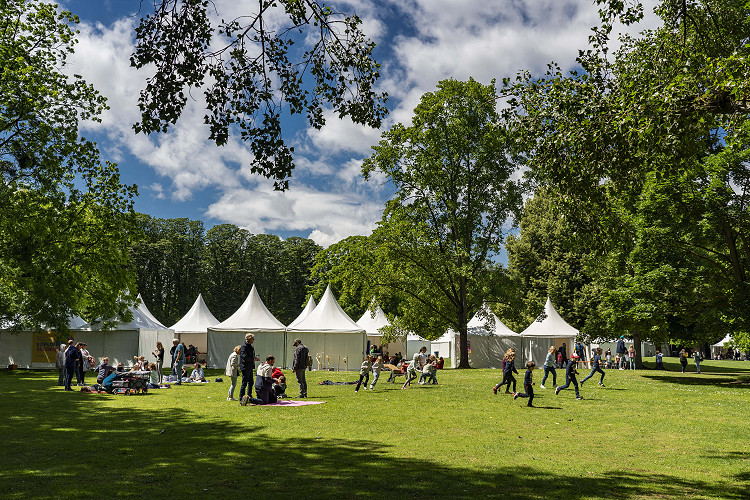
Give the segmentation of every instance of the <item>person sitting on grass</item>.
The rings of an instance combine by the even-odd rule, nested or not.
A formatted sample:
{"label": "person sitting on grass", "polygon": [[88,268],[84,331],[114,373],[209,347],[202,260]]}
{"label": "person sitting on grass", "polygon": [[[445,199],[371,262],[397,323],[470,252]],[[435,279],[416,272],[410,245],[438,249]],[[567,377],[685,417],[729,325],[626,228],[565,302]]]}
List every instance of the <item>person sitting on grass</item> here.
{"label": "person sitting on grass", "polygon": [[273,367],[275,360],[274,356],[269,355],[264,362],[259,365],[257,369],[255,383],[255,390],[258,397],[254,399],[248,395],[244,395],[241,399],[240,404],[244,406],[248,404],[261,405],[271,404],[277,402],[276,392],[273,388]]}
{"label": "person sitting on grass", "polygon": [[124,367],[123,363],[118,363],[116,370],[109,375],[103,380],[101,385],[107,393],[113,394],[114,392],[113,382],[117,377],[120,374],[124,373]]}
{"label": "person sitting on grass", "polygon": [[160,388],[159,381],[159,374],[157,368],[157,363],[150,363],[147,367],[150,371],[150,377],[148,385],[147,383],[147,388],[152,389],[156,389]]}
{"label": "person sitting on grass", "polygon": [[190,376],[190,380],[193,382],[206,382],[203,370],[200,363],[195,363],[194,368]]}
{"label": "person sitting on grass", "polygon": [[555,391],[555,395],[558,395],[560,391],[568,388],[571,383],[573,383],[575,390],[577,400],[583,399],[580,395],[579,390],[579,386],[576,377],[578,373],[576,369],[576,365],[578,360],[578,357],[575,353],[571,355],[571,362],[567,364],[566,373],[566,383],[562,386],[556,387]]}
{"label": "person sitting on grass", "polygon": [[[288,398],[285,392],[287,387],[285,375],[281,374],[277,377],[272,377],[273,381],[273,387],[276,394],[277,398]],[[273,373],[276,374],[276,368]],[[279,373],[281,373],[279,369]]]}
{"label": "person sitting on grass", "polygon": [[116,369],[109,364],[109,358],[104,356],[101,360],[100,364],[96,366],[94,370],[97,374],[97,383],[101,385],[104,379],[108,376]]}
{"label": "person sitting on grass", "polygon": [[533,385],[534,385],[532,377],[533,377],[533,372],[535,365],[534,361],[529,361],[525,364],[527,369],[525,373],[524,382],[524,388],[525,392],[523,393],[516,392],[513,396],[514,400],[519,397],[529,398],[527,405],[529,407],[534,407],[533,402],[534,396]]}
{"label": "person sitting on grass", "polygon": [[181,369],[180,377],[180,381],[183,382],[190,382],[190,380],[186,365],[183,365]]}

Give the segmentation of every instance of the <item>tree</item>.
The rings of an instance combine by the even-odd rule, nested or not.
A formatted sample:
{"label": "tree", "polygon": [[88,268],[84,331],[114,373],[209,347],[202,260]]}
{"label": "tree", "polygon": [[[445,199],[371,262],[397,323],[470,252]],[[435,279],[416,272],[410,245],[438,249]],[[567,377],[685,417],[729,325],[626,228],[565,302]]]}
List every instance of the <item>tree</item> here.
{"label": "tree", "polygon": [[600,0],[602,23],[594,29],[589,50],[581,51],[578,60],[583,70],[565,75],[554,65],[541,80],[522,73],[514,82],[504,81],[512,105],[505,117],[515,123],[525,141],[528,165],[536,181],[553,185],[566,195],[565,213],[596,236],[592,239],[609,275],[602,305],[609,310],[610,324],[631,329],[634,334],[660,335],[667,331],[673,339],[693,338],[702,342],[729,331],[747,331],[749,245],[746,205],[749,83],[747,34],[750,27],[750,7],[742,0],[664,1],[655,9],[664,26],[635,37],[624,37],[617,52],[609,53],[609,38],[615,21],[631,24],[641,19],[641,3]]}
{"label": "tree", "polygon": [[511,150],[512,138],[501,124],[495,106],[496,93],[494,83],[485,86],[471,79],[467,83],[448,79],[440,82],[436,91],[423,95],[409,127],[399,123],[384,133],[372,156],[363,163],[365,178],[381,171],[396,187],[395,197],[387,202],[383,217],[371,238],[372,247],[376,260],[376,285],[387,289],[401,298],[398,316],[402,326],[427,338],[437,338],[449,327],[460,333],[461,345],[459,368],[468,368],[467,325],[469,314],[479,308],[484,300],[493,301],[501,273],[500,266],[492,262],[500,248],[506,229],[514,224],[521,207],[522,183],[513,179],[516,169]]}
{"label": "tree", "polygon": [[126,309],[129,294],[120,295],[133,287],[127,252],[130,236],[132,201],[137,189],[120,184],[117,165],[101,162],[96,145],[78,136],[79,120],[96,120],[106,105],[104,99],[79,76],[68,77],[62,71],[76,43],[75,34],[70,25],[78,20],[68,12],[57,12],[56,6],[33,0],[7,0],[0,3],[0,187],[0,320],[26,328],[51,327],[66,331],[70,313],[109,317]]}
{"label": "tree", "polygon": [[216,7],[208,0],[155,0],[153,13],[146,15],[136,30],[137,44],[130,63],[137,68],[155,68],[140,96],[141,121],[134,126],[136,132],[163,132],[180,117],[191,89],[207,86],[205,93],[207,112],[204,119],[210,127],[210,137],[218,146],[225,144],[236,126],[253,155],[251,171],[273,179],[276,189],[286,189],[293,167],[293,149],[287,146],[282,136],[281,116],[286,104],[291,115],[306,113],[309,125],[319,130],[325,123],[324,105],[330,105],[339,117],[349,116],[354,122],[378,128],[387,111],[384,105],[386,94],[375,91],[375,84],[379,76],[379,65],[371,58],[374,47],[361,30],[361,19],[355,15],[346,16],[315,0],[259,0],[256,12],[212,26],[208,10]]}

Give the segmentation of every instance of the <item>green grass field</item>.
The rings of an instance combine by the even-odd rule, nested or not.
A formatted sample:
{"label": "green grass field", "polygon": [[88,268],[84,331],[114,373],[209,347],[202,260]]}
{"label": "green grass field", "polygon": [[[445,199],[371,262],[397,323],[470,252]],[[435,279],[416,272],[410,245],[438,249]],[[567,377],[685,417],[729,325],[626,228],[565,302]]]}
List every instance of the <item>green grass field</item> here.
{"label": "green grass field", "polygon": [[[541,370],[535,372],[537,408],[525,408],[526,400],[493,394],[491,388],[500,378],[496,370],[439,371],[439,386],[416,386],[405,391],[381,378],[376,390],[354,393],[352,386],[318,386],[320,380],[356,380],[356,373],[308,372],[310,397],[327,403],[302,407],[245,407],[226,401],[227,382],[159,390],[138,397],[67,393],[56,386],[57,374],[31,371],[0,372],[0,425],[3,449],[0,460],[0,496],[5,499],[50,498],[220,498],[265,496],[269,498],[343,498],[381,496],[399,498],[746,498],[750,497],[750,362],[704,361],[703,374],[681,373],[673,358],[665,362],[671,372],[607,370],[604,389],[591,380],[582,388],[583,401],[575,401],[572,388],[555,397],[552,389],[540,390]],[[296,395],[296,383],[292,380],[287,394]]]}

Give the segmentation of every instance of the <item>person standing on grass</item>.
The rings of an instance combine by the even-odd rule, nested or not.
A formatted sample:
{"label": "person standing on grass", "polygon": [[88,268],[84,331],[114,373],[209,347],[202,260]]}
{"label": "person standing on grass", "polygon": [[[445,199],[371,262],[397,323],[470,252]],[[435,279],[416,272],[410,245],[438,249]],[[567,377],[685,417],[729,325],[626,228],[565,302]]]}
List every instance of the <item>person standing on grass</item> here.
{"label": "person standing on grass", "polygon": [[701,360],[702,362],[702,357],[700,352],[699,349],[696,349],[693,356],[696,367],[696,373],[699,374],[701,373],[700,366]]}
{"label": "person standing on grass", "polygon": [[636,369],[635,364],[636,352],[634,346],[635,345],[630,345],[628,349],[629,364],[629,368],[630,370],[634,370]]}
{"label": "person standing on grass", "polygon": [[565,368],[568,360],[567,355],[566,343],[563,342],[561,346],[558,351],[561,356],[562,359],[561,364],[561,368]]}
{"label": "person standing on grass", "polygon": [[606,373],[600,368],[602,349],[597,347],[596,353],[592,358],[592,368],[590,374],[584,378],[581,382],[581,387],[583,387],[583,384],[589,379],[597,372],[601,374],[601,377],[598,385],[604,388],[603,380]]}
{"label": "person standing on grass", "polygon": [[293,359],[292,369],[295,373],[296,378],[299,385],[299,398],[307,398],[307,390],[306,375],[305,371],[308,367],[309,350],[302,342],[299,338],[294,340],[293,345],[295,348]]}
{"label": "person standing on grass", "polygon": [[72,391],[71,385],[73,377],[77,374],[78,366],[81,360],[81,353],[79,349],[81,342],[73,346],[70,340],[68,348],[66,351],[66,358],[65,363],[66,373],[64,391]]}
{"label": "person standing on grass", "polygon": [[556,386],[556,378],[555,361],[557,350],[554,345],[550,347],[543,366],[544,370],[544,376],[540,386],[542,389],[546,389],[544,384],[546,381],[549,373],[552,373],[553,379],[553,386]]}
{"label": "person standing on grass", "polygon": [[180,343],[178,338],[173,339],[173,344],[175,348],[173,357],[174,363],[174,371],[177,375],[177,385],[181,385],[182,377],[183,377],[182,372],[183,366],[185,362],[185,352],[184,345]]}
{"label": "person standing on grass", "polygon": [[156,359],[156,369],[158,380],[158,384],[161,384],[163,380],[163,371],[164,353],[165,351],[161,342],[157,342],[155,351],[152,351],[152,355],[154,355]]}
{"label": "person standing on grass", "polygon": [[576,368],[578,357],[575,353],[571,357],[571,361],[568,365],[566,369],[566,382],[564,386],[556,387],[555,391],[555,395],[558,395],[560,391],[566,389],[573,383],[575,390],[577,400],[583,399],[580,395],[579,390],[579,386],[576,377],[578,373]]}
{"label": "person standing on grass", "polygon": [[225,371],[226,376],[230,377],[231,383],[228,392],[227,401],[237,401],[233,396],[239,374],[239,357],[241,346],[237,345],[233,350],[228,359]]}
{"label": "person standing on grass", "polygon": [[361,365],[359,375],[359,379],[356,385],[355,389],[355,393],[357,393],[364,379],[365,390],[368,389],[367,385],[369,381],[369,374],[372,370],[371,356],[367,355]]}
{"label": "person standing on grass", "polygon": [[686,349],[682,349],[679,354],[679,361],[681,365],[681,373],[685,373],[685,372],[687,365],[687,354],[685,350]]}
{"label": "person standing on grass", "polygon": [[248,397],[252,397],[253,377],[255,369],[255,361],[259,361],[259,357],[256,357],[253,345],[254,341],[254,335],[248,332],[245,336],[245,341],[240,350],[239,358],[239,367],[242,377],[240,392],[239,396],[241,401],[247,390]]}
{"label": "person standing on grass", "polygon": [[510,388],[512,382],[513,388],[512,392],[515,393],[516,391],[516,380],[513,376],[513,373],[519,374],[514,365],[515,355],[515,349],[508,356],[503,369],[503,378],[501,382],[497,385],[493,387],[493,393],[497,394],[498,391],[503,385],[507,384],[505,393],[507,394],[511,393]]}
{"label": "person standing on grass", "polygon": [[663,361],[663,356],[660,350],[657,350],[656,353],[655,357],[656,361],[656,369],[660,370],[664,370]]}
{"label": "person standing on grass", "polygon": [[534,392],[533,389],[533,380],[532,380],[535,364],[533,361],[529,361],[525,364],[527,369],[525,373],[524,380],[524,387],[525,393],[520,393],[516,392],[513,397],[514,401],[517,397],[529,398],[527,405],[529,407],[533,407]]}
{"label": "person standing on grass", "polygon": [[67,347],[66,344],[60,344],[56,359],[56,367],[59,373],[58,386],[65,386],[65,372],[66,374],[65,365],[65,352]]}
{"label": "person standing on grass", "polygon": [[620,336],[619,340],[617,342],[616,348],[616,352],[619,356],[620,360],[618,368],[620,370],[624,370],[625,362],[626,349],[625,347],[624,336]]}

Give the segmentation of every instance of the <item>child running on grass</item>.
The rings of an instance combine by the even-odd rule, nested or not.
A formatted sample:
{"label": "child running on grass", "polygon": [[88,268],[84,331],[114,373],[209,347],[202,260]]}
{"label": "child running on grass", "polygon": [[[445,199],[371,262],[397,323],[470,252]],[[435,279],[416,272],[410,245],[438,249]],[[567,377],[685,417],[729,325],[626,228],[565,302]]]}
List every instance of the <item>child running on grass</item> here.
{"label": "child running on grass", "polygon": [[503,376],[502,382],[493,387],[493,393],[496,394],[503,385],[507,384],[505,394],[511,394],[510,388],[512,382],[513,388],[512,392],[516,393],[516,380],[513,376],[513,373],[519,374],[514,365],[515,353],[515,349],[511,348],[506,354],[506,358],[504,359]]}
{"label": "child running on grass", "polygon": [[533,382],[532,378],[535,365],[534,361],[529,361],[525,364],[527,369],[525,373],[524,382],[524,393],[514,393],[514,400],[519,397],[529,398],[527,406],[530,407],[534,407],[533,402],[534,395],[533,386]]}
{"label": "child running on grass", "polygon": [[600,381],[598,385],[604,388],[603,380],[606,373],[600,368],[602,348],[597,348],[594,356],[592,360],[592,368],[590,374],[585,377],[580,384],[583,388],[583,384],[595,374],[593,373],[599,372],[601,375]]}
{"label": "child running on grass", "polygon": [[370,385],[369,390],[373,390],[379,378],[381,369],[383,368],[384,363],[383,356],[379,355],[375,361],[372,366],[373,375],[373,379]]}
{"label": "child running on grass", "polygon": [[583,399],[580,395],[579,390],[579,386],[576,377],[578,373],[576,369],[576,365],[578,360],[578,355],[574,353],[571,356],[571,361],[568,365],[566,369],[566,385],[555,388],[555,395],[558,395],[561,390],[568,388],[572,381],[574,386],[577,400]]}
{"label": "child running on grass", "polygon": [[369,373],[372,371],[371,356],[367,355],[362,363],[360,370],[359,379],[356,385],[355,392],[358,392],[363,380],[364,380],[364,389],[367,390],[367,386],[369,379]]}
{"label": "child running on grass", "polygon": [[544,370],[544,376],[540,386],[542,389],[546,389],[544,383],[545,383],[550,372],[552,373],[553,377],[553,387],[556,386],[556,380],[555,361],[557,350],[555,346],[550,346],[545,362],[543,366]]}

